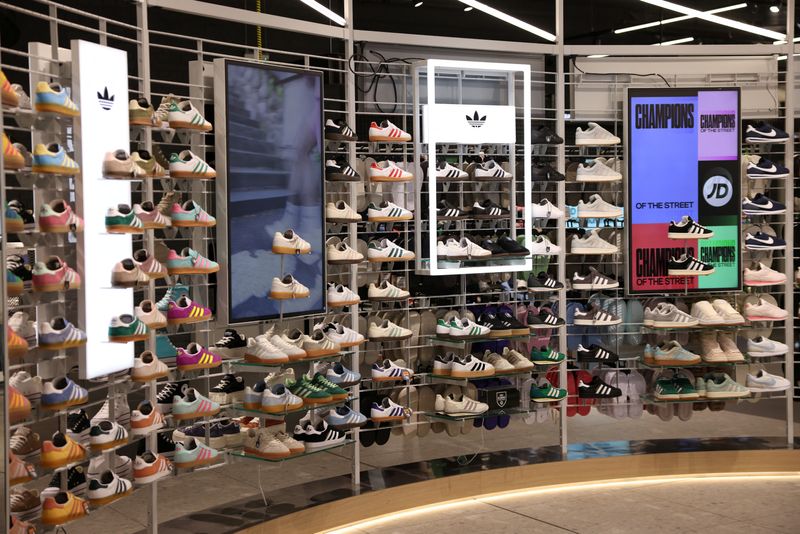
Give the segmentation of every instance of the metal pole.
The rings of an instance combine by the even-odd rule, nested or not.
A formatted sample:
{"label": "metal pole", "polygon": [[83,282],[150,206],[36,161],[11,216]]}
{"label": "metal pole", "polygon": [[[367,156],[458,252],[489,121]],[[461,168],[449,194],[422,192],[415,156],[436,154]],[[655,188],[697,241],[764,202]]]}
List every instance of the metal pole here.
{"label": "metal pole", "polygon": [[793,260],[795,256],[794,247],[794,197],[793,193],[794,181],[794,169],[793,161],[795,106],[794,101],[795,79],[794,53],[795,19],[795,1],[791,0],[787,2],[786,21],[786,39],[789,49],[787,54],[785,80],[785,131],[789,134],[790,144],[786,145],[785,165],[789,171],[789,176],[785,179],[784,194],[784,202],[786,206],[786,221],[784,231],[784,238],[787,243],[787,252],[784,261],[784,270],[786,277],[784,304],[789,314],[785,327],[785,342],[788,347],[785,363],[785,371],[786,377],[790,384],[786,400],[786,422],[787,442],[791,445],[794,441],[794,345],[794,283]]}
{"label": "metal pole", "polygon": [[[2,419],[1,423],[4,446],[8,446],[10,437],[9,400],[9,391],[7,384],[9,377],[9,370],[10,359],[8,355],[8,328],[3,328],[2,335],[0,362],[4,371],[3,377],[0,383],[3,393],[2,405],[0,407]],[[9,469],[3,469],[2,486],[3,491],[2,510],[4,521],[0,531],[7,532],[9,527],[7,519],[10,509],[9,495],[10,481]],[[3,326],[5,327],[8,317],[7,279],[4,275],[0,281],[0,296],[2,300]],[[2,176],[2,184],[0,184],[0,206],[6,206],[6,194],[7,176],[5,172],[4,159],[0,157],[0,176]],[[0,248],[4,261],[7,256],[7,246],[8,232],[4,220],[0,234]],[[0,110],[0,135],[4,130],[4,111]]]}

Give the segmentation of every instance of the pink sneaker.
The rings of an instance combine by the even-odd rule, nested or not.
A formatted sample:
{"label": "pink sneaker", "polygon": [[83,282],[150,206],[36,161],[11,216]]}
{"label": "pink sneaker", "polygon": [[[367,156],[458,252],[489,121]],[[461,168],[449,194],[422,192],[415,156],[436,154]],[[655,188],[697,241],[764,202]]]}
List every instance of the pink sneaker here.
{"label": "pink sneaker", "polygon": [[172,204],[171,215],[173,226],[178,227],[213,227],[216,223],[216,219],[210,215],[191,199],[181,205],[177,203]]}
{"label": "pink sneaker", "polygon": [[58,199],[42,205],[39,214],[39,224],[41,232],[55,233],[79,232],[83,231],[84,223],[82,219],[74,213],[70,205],[63,200]]}
{"label": "pink sneaker", "polygon": [[37,262],[32,272],[32,284],[34,292],[54,292],[80,288],[81,284],[81,280],[80,275],[57,256],[51,256],[44,262]]}
{"label": "pink sneaker", "polygon": [[221,365],[221,357],[208,351],[199,344],[192,342],[185,348],[178,348],[177,351],[176,363],[179,370],[183,371],[215,368]]}
{"label": "pink sneaker", "polygon": [[143,272],[152,280],[165,278],[168,275],[166,267],[162,264],[152,255],[145,249],[140,249],[134,253],[133,260],[142,272]]}

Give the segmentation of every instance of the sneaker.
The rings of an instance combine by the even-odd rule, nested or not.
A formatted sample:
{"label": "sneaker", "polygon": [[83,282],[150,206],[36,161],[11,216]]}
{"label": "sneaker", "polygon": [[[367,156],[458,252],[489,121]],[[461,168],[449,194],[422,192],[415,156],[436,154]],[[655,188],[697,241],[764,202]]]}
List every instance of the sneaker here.
{"label": "sneaker", "polygon": [[343,201],[338,201],[334,203],[329,202],[326,207],[326,219],[328,222],[339,223],[350,223],[362,221],[362,217],[346,203]]}
{"label": "sneaker", "polygon": [[408,182],[413,180],[413,174],[401,168],[394,161],[388,160],[384,160],[379,163],[373,162],[367,170],[369,180],[373,182]]}
{"label": "sneaker", "polygon": [[595,267],[589,267],[589,273],[585,275],[581,275],[577,272],[574,273],[572,280],[572,288],[576,290],[581,290],[602,291],[608,289],[619,288],[619,282],[601,273]]}
{"label": "sneaker", "polygon": [[347,406],[338,406],[329,411],[324,420],[328,426],[340,432],[345,432],[350,429],[363,427],[367,422],[367,418],[362,414],[353,410]]}
{"label": "sneaker", "polygon": [[39,324],[39,348],[55,351],[84,346],[87,340],[86,333],[77,328],[63,317],[54,317],[48,322]]}
{"label": "sneaker", "polygon": [[236,330],[229,328],[224,331],[223,337],[214,343],[210,348],[212,352],[223,358],[236,359],[244,357],[248,342],[247,338],[243,334],[239,334]]}
{"label": "sneaker", "polygon": [[536,385],[535,383],[531,384],[530,395],[531,400],[538,403],[549,403],[561,401],[563,399],[567,397],[567,389],[556,388],[548,382],[544,382],[544,384],[540,386]]}
{"label": "sneaker", "polygon": [[563,181],[567,178],[563,174],[557,171],[551,164],[544,162],[535,162],[531,169],[531,180],[534,182],[544,181],[551,182],[556,182]]}
{"label": "sneaker", "polygon": [[134,359],[134,364],[131,370],[131,380],[139,382],[144,382],[156,380],[167,377],[169,372],[169,368],[165,363],[161,361],[150,351],[144,351]]}
{"label": "sneaker", "polygon": [[552,243],[545,235],[538,235],[528,249],[533,256],[550,255],[558,255],[561,251],[561,247]]}
{"label": "sneaker", "polygon": [[333,401],[339,401],[347,399],[349,394],[347,390],[330,381],[321,373],[317,372],[310,381],[308,379],[305,375],[300,378],[303,381],[309,382],[313,385],[321,389],[330,395]]}
{"label": "sneaker", "polygon": [[32,402],[36,402],[40,400],[43,386],[41,377],[37,376],[33,376],[27,371],[18,371],[13,374],[9,380],[10,385]]}
{"label": "sneaker", "polygon": [[506,181],[512,179],[512,174],[506,171],[497,163],[493,160],[489,159],[483,163],[476,165],[473,171],[473,178],[477,181]]}
{"label": "sneaker", "polygon": [[262,335],[255,338],[249,338],[244,353],[244,361],[258,364],[272,366],[290,362],[290,360],[287,354],[271,343],[268,337]]}
{"label": "sneaker", "polygon": [[272,246],[272,252],[275,254],[311,254],[311,244],[303,239],[292,230],[289,229],[284,232],[276,232],[273,239]]}
{"label": "sneaker", "polygon": [[40,455],[41,451],[41,443],[40,436],[28,427],[23,426],[16,429],[11,436],[9,440],[9,450],[19,458],[23,460],[31,459],[36,456]]}
{"label": "sneaker", "polygon": [[43,81],[39,81],[36,86],[34,96],[34,109],[38,112],[43,112],[52,113],[69,117],[76,117],[81,114],[77,106],[70,97],[68,89],[57,83],[50,83]]}
{"label": "sneaker", "polygon": [[606,202],[599,194],[594,194],[590,196],[590,201],[586,203],[580,200],[577,207],[577,216],[580,218],[616,218],[622,216],[623,212],[622,208],[618,207]]}
{"label": "sneaker", "polygon": [[564,215],[564,211],[552,204],[549,199],[543,199],[538,203],[532,204],[532,219],[561,219]]}
{"label": "sneaker", "polygon": [[67,466],[74,463],[81,462],[87,458],[88,454],[86,449],[68,436],[58,431],[53,434],[52,440],[43,442],[40,462],[42,467],[46,469],[55,469]]}
{"label": "sneaker", "polygon": [[326,378],[331,382],[343,388],[349,387],[358,384],[361,380],[361,374],[345,367],[339,362],[335,362],[326,370]]}
{"label": "sneaker", "polygon": [[8,233],[22,233],[26,230],[24,221],[19,212],[11,208],[9,204],[6,204],[4,223]]}
{"label": "sneaker", "polygon": [[284,300],[302,298],[307,298],[311,295],[309,288],[300,283],[290,274],[286,274],[282,279],[277,277],[273,278],[269,298],[277,300]]}
{"label": "sneaker", "polygon": [[453,352],[449,352],[444,355],[440,354],[436,355],[433,364],[432,374],[436,376],[450,376],[452,368],[452,364],[456,356]]}
{"label": "sneaker", "polygon": [[410,297],[410,293],[403,289],[397,287],[386,280],[383,280],[377,287],[374,283],[370,283],[368,290],[368,299],[375,302],[392,301],[405,300]]}
{"label": "sneaker", "polygon": [[219,451],[206,445],[194,437],[188,437],[184,441],[176,442],[176,448],[174,458],[174,466],[180,468],[190,469],[212,464],[224,459]]}
{"label": "sneaker", "polygon": [[327,264],[336,265],[357,264],[363,262],[364,256],[360,253],[351,247],[344,241],[340,241],[337,245],[332,243],[327,247]]}
{"label": "sneaker", "polygon": [[578,380],[578,394],[579,398],[616,398],[622,395],[621,391],[619,388],[606,384],[600,377],[596,376],[587,384],[582,380]]}
{"label": "sneaker", "polygon": [[444,160],[438,160],[437,162],[435,174],[437,181],[460,181],[465,180],[469,177],[468,173],[455,167],[446,161]]}
{"label": "sneaker", "polygon": [[161,125],[161,121],[156,115],[152,104],[144,97],[136,99],[131,99],[129,102],[129,124],[132,125],[160,127]]}
{"label": "sneaker", "polygon": [[212,124],[205,119],[189,100],[185,100],[179,101],[174,100],[170,102],[167,112],[167,119],[170,128],[177,129],[187,129],[208,132],[212,130]]}
{"label": "sneaker", "polygon": [[757,269],[744,268],[744,285],[753,287],[775,285],[785,283],[787,279],[785,274],[774,270],[759,262]]}
{"label": "sneaker", "polygon": [[158,411],[163,414],[167,414],[171,413],[173,401],[176,396],[184,396],[189,387],[188,383],[185,381],[180,381],[178,382],[169,382],[165,384],[157,394],[157,401]]}
{"label": "sneaker", "polygon": [[725,355],[727,362],[744,362],[744,358],[735,341],[735,337],[730,333],[720,332],[718,336],[718,342]]}
{"label": "sneaker", "polygon": [[410,338],[412,335],[412,331],[406,328],[401,327],[388,320],[385,320],[379,324],[371,323],[366,334],[371,342],[401,341]]}
{"label": "sneaker", "polygon": [[563,139],[554,132],[546,125],[542,125],[532,131],[532,145],[542,144],[551,145],[563,144]]}
{"label": "sneaker", "polygon": [[582,238],[577,235],[573,235],[572,240],[572,244],[570,252],[574,254],[615,254],[619,251],[618,247],[602,239],[599,235],[599,231],[596,229],[590,232],[589,234]]}
{"label": "sneaker", "polygon": [[209,390],[209,399],[220,404],[232,404],[236,402],[242,402],[245,388],[243,378],[232,374],[225,374],[215,386]]}
{"label": "sneaker", "polygon": [[[257,409],[267,413],[285,413],[301,409],[306,403],[305,398],[298,396],[293,393],[283,384],[278,383],[268,387],[264,387],[261,397],[261,401],[260,405]],[[309,384],[298,384],[298,388]],[[326,390],[322,393],[328,393]],[[253,404],[252,399],[250,404]]]}
{"label": "sneaker", "polygon": [[84,221],[74,213],[70,205],[65,200],[57,199],[48,203],[42,204],[39,211],[39,218],[38,220],[40,231],[44,233],[57,233],[82,232],[84,227]]}
{"label": "sneaker", "polygon": [[[144,401],[140,402],[136,409],[132,410],[130,416],[131,436],[143,436],[160,429],[165,426],[165,420],[160,408],[165,402],[160,401],[165,390],[163,388],[159,395],[158,407],[154,407],[152,403],[148,401]],[[164,387],[171,386],[175,387],[175,383],[169,383]],[[173,395],[171,399],[177,398],[177,395]],[[170,407],[172,401],[170,399]]]}
{"label": "sneaker", "polygon": [[37,474],[34,465],[24,461],[12,453],[9,453],[8,467],[9,479],[9,486],[26,483],[36,478]]}
{"label": "sneaker", "polygon": [[145,172],[142,168],[136,165],[132,157],[124,150],[120,149],[115,151],[106,153],[103,161],[102,170],[103,177],[107,179],[119,179],[140,180],[146,177]]}
{"label": "sneaker", "polygon": [[576,358],[578,362],[592,362],[609,364],[614,363],[619,361],[619,356],[615,353],[600,346],[592,343],[588,348],[583,347],[583,345],[579,344],[576,350]]}
{"label": "sneaker", "polygon": [[129,206],[125,204],[120,204],[115,207],[108,208],[105,218],[105,224],[107,232],[111,233],[120,234],[126,233],[133,234],[142,234],[144,231],[144,223],[140,220]]}
{"label": "sneaker", "polygon": [[743,325],[745,322],[744,318],[727,300],[721,299],[716,299],[711,303],[714,309],[723,319],[724,325],[731,326]]}
{"label": "sneaker", "polygon": [[337,182],[361,182],[361,176],[344,160],[339,161],[332,159],[328,160],[326,160],[325,173],[326,180]]}
{"label": "sneaker", "polygon": [[[168,274],[167,268],[158,261],[145,249],[140,249],[135,252],[133,256],[133,261],[140,271],[146,274],[150,280],[155,280],[165,278]],[[166,311],[166,303],[163,308],[159,306],[159,310]]]}
{"label": "sneaker", "polygon": [[644,325],[656,328],[686,328],[698,326],[700,323],[699,319],[678,309],[674,304],[668,303],[661,303],[654,309],[646,308],[644,314]]}
{"label": "sneaker", "polygon": [[166,292],[162,298],[156,304],[157,309],[164,312],[168,311],[169,305],[170,302],[177,301],[184,296],[189,296],[189,288],[181,283],[168,287]]}
{"label": "sneaker", "polygon": [[746,172],[749,179],[779,179],[789,177],[789,170],[782,165],[773,163],[773,162],[759,155],[748,155],[744,157],[747,164]]}
{"label": "sneaker", "polygon": [[534,277],[533,273],[528,277],[527,284],[528,291],[533,292],[539,292],[558,291],[564,289],[564,284],[560,282],[555,278],[546,272],[541,272],[536,276]]}
{"label": "sneaker", "polygon": [[574,313],[574,325],[593,326],[607,326],[621,324],[622,320],[620,318],[596,305],[592,305],[590,309],[583,311],[577,308]]}
{"label": "sneaker", "polygon": [[[11,271],[7,269],[6,274],[7,283],[6,281],[6,291],[7,297],[16,297],[21,295],[24,291],[24,281],[18,276]],[[5,227],[8,229],[8,226]]]}
{"label": "sneaker", "polygon": [[307,353],[303,348],[303,341],[304,335],[298,331],[299,335],[298,339],[291,339],[286,336],[286,334],[273,334],[269,339],[270,343],[280,351],[286,354],[290,361],[296,361],[304,359],[307,357]]}
{"label": "sneaker", "polygon": [[537,314],[529,310],[526,317],[529,330],[534,330],[556,328],[565,326],[565,320],[546,310],[542,309]]}
{"label": "sneaker", "polygon": [[388,120],[383,120],[380,125],[373,121],[370,125],[369,129],[368,138],[370,142],[388,142],[393,143],[406,142],[410,142],[412,138],[411,135],[396,126]]}
{"label": "sneaker", "polygon": [[108,337],[110,342],[125,343],[133,341],[145,341],[148,337],[148,328],[140,319],[129,314],[122,315],[113,317],[108,328]]}
{"label": "sneaker", "polygon": [[16,488],[9,492],[9,501],[10,515],[20,520],[27,521],[34,521],[40,518],[42,507],[42,503],[38,490]]}
{"label": "sneaker", "polygon": [[[115,397],[115,410],[114,408],[116,422],[125,427],[130,427],[131,412],[126,395],[119,395]],[[110,420],[110,400],[107,398],[100,409],[91,419],[91,424],[94,425],[98,424],[101,420]]]}
{"label": "sneaker", "polygon": [[483,248],[466,238],[462,237],[459,242],[451,238],[447,240],[445,247],[448,260],[463,260],[489,258],[492,254],[490,251]]}
{"label": "sneaker", "polygon": [[184,295],[177,300],[169,303],[167,313],[167,320],[170,325],[179,325],[210,321],[213,315],[212,311],[208,308],[201,305]]}
{"label": "sneaker", "polygon": [[471,216],[475,219],[504,219],[510,216],[509,210],[497,204],[492,199],[488,199],[481,201],[475,201],[472,207]]}
{"label": "sneaker", "polygon": [[744,134],[746,143],[783,143],[788,141],[789,137],[787,133],[763,121],[760,121],[755,124],[748,124]]}
{"label": "sneaker", "polygon": [[118,423],[106,420],[103,420],[92,426],[90,432],[90,445],[93,452],[109,450],[123,445],[128,442],[128,433],[123,426]]}
{"label": "sneaker", "polygon": [[364,336],[354,330],[339,323],[332,322],[330,323],[319,323],[314,326],[314,330],[321,330],[328,339],[335,345],[337,345],[341,348],[348,348],[360,345],[366,341]]}
{"label": "sneaker", "polygon": [[68,491],[61,491],[54,495],[44,498],[42,502],[42,513],[41,520],[43,525],[50,526],[55,526],[64,524],[81,518],[89,514],[89,504],[86,500],[79,497]]}
{"label": "sneaker", "polygon": [[[514,335],[514,329],[512,323],[492,313],[484,312],[478,318],[477,323],[480,325],[489,329],[488,338],[500,338],[509,337]],[[449,335],[449,322],[440,319],[437,323],[437,335]],[[517,327],[521,329],[525,327]],[[447,328],[446,333],[444,328]]]}
{"label": "sneaker", "polygon": [[322,404],[326,404],[333,401],[332,395],[317,386],[306,380],[295,381],[287,378],[285,388],[295,396],[301,398],[305,405]]}
{"label": "sneaker", "polygon": [[495,367],[489,363],[481,361],[471,354],[461,357],[456,356],[453,360],[450,371],[450,376],[457,378],[476,378],[492,376],[495,374]]}
{"label": "sneaker", "polygon": [[174,420],[182,420],[213,416],[219,413],[220,409],[220,405],[203,396],[193,388],[189,388],[183,397],[176,396],[173,400],[172,415]]}
{"label": "sneaker", "polygon": [[511,363],[498,353],[492,352],[487,349],[484,354],[484,361],[494,367],[496,375],[512,373],[517,372],[517,369]]}
{"label": "sneaker", "polygon": [[684,253],[679,258],[671,257],[668,262],[668,276],[704,276],[709,275],[715,272],[713,265],[706,263]]}
{"label": "sneaker", "polygon": [[21,393],[12,386],[9,385],[8,390],[8,405],[9,417],[11,424],[15,424],[29,418],[31,414],[31,402]]}
{"label": "sneaker", "polygon": [[747,352],[749,356],[754,358],[780,356],[785,355],[788,351],[788,345],[760,336],[747,340]]}
{"label": "sneaker", "polygon": [[490,328],[476,323],[468,318],[456,319],[458,318],[453,318],[448,325],[449,327],[449,336],[455,339],[474,339],[487,337],[490,332]]}
{"label": "sneaker", "polygon": [[325,139],[337,141],[357,141],[358,139],[355,132],[343,121],[337,120],[327,119],[325,123]]}
{"label": "sneaker", "polygon": [[744,198],[742,202],[742,213],[746,215],[771,215],[784,214],[786,210],[785,205],[776,201],[770,199],[761,193],[757,193],[752,200],[747,197]]}
{"label": "sneaker", "polygon": [[67,419],[67,428],[66,435],[87,449],[90,447],[90,433],[91,427],[94,423],[89,418],[84,409],[68,412]]}
{"label": "sneaker", "polygon": [[244,439],[244,452],[249,455],[271,460],[277,460],[289,457],[292,453],[289,448],[276,437],[265,429],[255,429],[251,428],[247,430]]}
{"label": "sneaker", "polygon": [[327,303],[329,307],[345,307],[359,304],[361,300],[357,293],[354,292],[341,284],[335,284],[331,283],[328,285],[327,298]]}
{"label": "sneaker", "polygon": [[756,305],[748,301],[745,305],[745,311],[744,315],[748,321],[782,321],[788,318],[788,312],[760,298]]}
{"label": "sneaker", "polygon": [[681,375],[674,375],[671,382],[676,386],[678,397],[681,400],[699,399],[699,393],[690,379]]}
{"label": "sneaker", "polygon": [[717,334],[714,332],[702,332],[700,335],[701,357],[704,362],[713,363],[727,362],[727,357],[725,353],[722,349],[719,343]]}
{"label": "sneaker", "polygon": [[134,204],[133,211],[136,216],[143,224],[144,229],[162,229],[172,225],[171,219],[166,217],[157,210],[154,204],[150,201],[146,201],[141,204]]}
{"label": "sneaker", "polygon": [[404,221],[413,219],[413,214],[412,212],[389,201],[385,200],[378,204],[370,203],[368,207],[368,220],[372,222],[385,222]]}
{"label": "sneaker", "polygon": [[589,122],[587,129],[576,128],[576,146],[605,146],[620,144],[620,138],[614,135],[610,132],[594,122]]}
{"label": "sneaker", "polygon": [[678,386],[671,378],[659,378],[656,382],[653,389],[655,398],[658,400],[678,400],[681,398]]}
{"label": "sneaker", "polygon": [[155,454],[151,451],[147,451],[143,454],[137,456],[134,462],[133,467],[134,482],[138,485],[148,484],[172,475],[174,470],[174,466],[166,457],[161,454]]}
{"label": "sneaker", "polygon": [[243,431],[239,423],[235,420],[223,420],[212,426],[217,428],[224,437],[226,447],[231,448],[241,447],[243,440]]}
{"label": "sneaker", "polygon": [[509,256],[527,256],[531,254],[529,250],[521,245],[514,239],[506,235],[502,235],[497,239],[497,243],[504,251],[504,255]]}
{"label": "sneaker", "polygon": [[168,325],[167,317],[157,309],[156,305],[150,300],[143,300],[140,304],[135,307],[135,314],[136,318],[146,325],[148,329],[154,330],[164,328]]}
{"label": "sneaker", "polygon": [[99,478],[92,478],[89,483],[88,490],[88,498],[92,506],[97,507],[109,504],[123,497],[130,495],[133,490],[132,484],[128,479],[121,478],[112,471],[108,470],[101,474]]}
{"label": "sneaker", "polygon": [[785,250],[786,246],[786,241],[778,237],[761,232],[757,232],[754,234],[746,233],[745,238],[745,248],[749,250]]}
{"label": "sneaker", "polygon": [[220,366],[222,362],[219,356],[210,352],[197,343],[191,342],[185,348],[178,348],[178,353],[176,357],[176,362],[178,369],[183,372],[204,369],[212,369]]}
{"label": "sneaker", "polygon": [[677,222],[673,221],[670,222],[668,232],[668,238],[673,239],[685,240],[694,239],[706,239],[714,236],[714,232],[696,222],[688,215],[684,215],[681,220]]}
{"label": "sneaker", "polygon": [[435,398],[435,411],[439,413],[454,417],[468,417],[483,414],[489,410],[489,404],[476,401],[464,395],[460,395],[460,400],[453,394],[449,394],[444,397],[437,394]]}
{"label": "sneaker", "polygon": [[[35,229],[35,219],[32,210],[28,209],[21,201],[16,199],[7,202],[6,219],[10,224],[10,226],[15,228],[16,233]],[[20,230],[19,223],[20,219],[22,223],[22,226]],[[12,211],[16,215],[10,215]]]}
{"label": "sneaker", "polygon": [[698,319],[699,325],[704,326],[717,326],[726,324],[724,317],[722,316],[710,302],[703,300],[694,303],[691,308],[691,315]]}
{"label": "sneaker", "polygon": [[51,381],[44,384],[41,400],[42,407],[52,410],[61,410],[73,406],[84,404],[88,401],[88,391],[78,385],[70,379],[64,376],[60,376]]}
{"label": "sneaker", "polygon": [[295,427],[293,438],[298,441],[303,443],[305,448],[306,452],[312,452],[329,448],[344,444],[345,440],[345,433],[336,430],[332,428],[323,420],[315,426],[309,423],[302,427],[299,425]]}
{"label": "sneaker", "polygon": [[9,356],[15,358],[21,358],[25,356],[30,348],[28,342],[7,326],[6,329],[7,343]]}
{"label": "sneaker", "polygon": [[370,410],[370,419],[375,423],[380,423],[397,421],[401,421],[410,418],[412,411],[410,408],[401,406],[393,401],[388,397],[384,397],[380,403],[372,402]]}
{"label": "sneaker", "polygon": [[303,349],[306,353],[306,357],[310,359],[317,358],[322,358],[338,354],[341,350],[341,346],[331,341],[322,331],[316,330],[309,336],[303,336]]}
{"label": "sneaker", "polygon": [[377,362],[372,365],[371,372],[371,379],[375,382],[400,381],[410,381],[414,374],[411,369],[397,365],[396,363],[386,358],[383,362]]}
{"label": "sneaker", "polygon": [[260,410],[264,392],[269,388],[265,380],[258,380],[252,387],[248,386],[245,387],[243,398],[243,407],[248,410]]}
{"label": "sneaker", "polygon": [[80,167],[74,160],[67,155],[65,148],[56,143],[48,145],[38,144],[34,147],[31,172],[43,174],[74,175],[80,173]]}
{"label": "sneaker", "polygon": [[734,381],[731,377],[724,373],[714,373],[705,376],[706,388],[706,398],[712,399],[717,398],[742,398],[750,396],[750,390]]}
{"label": "sneaker", "polygon": [[11,108],[20,107],[21,101],[20,96],[16,91],[15,86],[20,88],[20,89],[24,95],[24,90],[17,84],[11,85],[4,72],[0,71],[0,87],[2,88],[0,101],[1,100],[3,105]]}
{"label": "sneaker", "polygon": [[586,166],[579,164],[577,171],[576,182],[611,182],[622,180],[622,175],[614,169],[609,167],[602,161],[595,159],[591,164]]}
{"label": "sneaker", "polygon": [[755,375],[747,373],[746,385],[749,390],[754,393],[787,391],[791,386],[790,382],[785,378],[768,373],[761,368]]}
{"label": "sneaker", "polygon": [[32,283],[33,291],[38,292],[56,292],[74,289],[80,289],[81,285],[81,277],[75,270],[71,268],[60,258],[56,256],[51,256],[44,262],[39,261],[35,263],[32,273]]}
{"label": "sneaker", "polygon": [[207,180],[216,178],[216,171],[203,160],[189,150],[184,150],[179,153],[172,153],[169,158],[169,173],[171,178],[180,179],[196,179]]}
{"label": "sneaker", "polygon": [[683,348],[678,342],[673,340],[667,343],[663,346],[657,346],[652,354],[653,362],[656,365],[661,365],[665,366],[670,365],[682,366],[687,365],[695,365],[701,363],[702,357]]}
{"label": "sneaker", "polygon": [[198,227],[208,228],[216,226],[216,219],[200,207],[197,203],[192,200],[188,200],[182,204],[173,203],[170,212],[171,225],[175,227]]}
{"label": "sneaker", "polygon": [[[166,177],[166,169],[159,164],[155,157],[149,152],[145,150],[131,152],[131,158],[139,173],[145,178],[162,178]],[[159,202],[157,208],[162,214],[166,216]]]}

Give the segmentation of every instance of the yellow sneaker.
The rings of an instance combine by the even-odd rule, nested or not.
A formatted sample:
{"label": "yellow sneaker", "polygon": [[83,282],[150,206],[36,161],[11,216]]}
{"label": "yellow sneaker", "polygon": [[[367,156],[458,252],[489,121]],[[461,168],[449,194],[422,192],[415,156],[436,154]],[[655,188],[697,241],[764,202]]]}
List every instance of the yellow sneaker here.
{"label": "yellow sneaker", "polygon": [[76,497],[73,493],[66,491],[62,491],[50,497],[45,498],[43,503],[42,518],[43,525],[60,525],[81,518],[88,514],[88,502],[82,498]]}
{"label": "yellow sneaker", "polygon": [[[15,170],[24,167],[25,162],[22,154],[10,141],[7,135],[3,133],[2,138],[3,160],[5,169],[10,170]],[[3,97],[3,102],[5,102],[5,97]]]}
{"label": "yellow sneaker", "polygon": [[37,144],[34,149],[32,163],[32,171],[37,173],[54,174],[75,175],[80,172],[80,167],[73,159],[68,156],[65,149],[61,146],[55,143],[47,146],[43,144]]}
{"label": "yellow sneaker", "polygon": [[66,466],[70,464],[84,460],[87,455],[86,449],[68,436],[60,432],[56,432],[53,436],[52,440],[42,443],[41,462],[42,467],[52,469]]}

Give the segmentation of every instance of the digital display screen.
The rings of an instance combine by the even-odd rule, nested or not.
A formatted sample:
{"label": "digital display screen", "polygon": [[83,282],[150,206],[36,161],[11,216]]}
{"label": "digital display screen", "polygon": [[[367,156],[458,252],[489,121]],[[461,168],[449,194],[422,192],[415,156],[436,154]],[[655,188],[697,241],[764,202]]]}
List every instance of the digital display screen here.
{"label": "digital display screen", "polygon": [[[741,288],[740,247],[741,205],[740,182],[740,93],[738,88],[705,89],[665,88],[661,89],[630,89],[628,95],[628,116],[626,122],[628,149],[628,200],[627,221],[629,225],[628,292],[634,294],[737,290]],[[704,276],[668,276],[669,257],[680,258],[684,253],[714,266],[714,273]],[[670,221],[679,222],[686,215],[715,233],[708,239],[669,239],[668,232]]]}
{"label": "digital display screen", "polygon": [[[232,324],[275,318],[283,312],[284,316],[321,312],[325,309],[324,199],[322,78],[320,73],[265,65],[226,61],[227,202],[229,257],[229,319]],[[310,298],[275,300],[269,298],[273,277],[282,278],[287,273],[310,289]],[[273,254],[271,250],[275,233],[290,230],[311,244],[311,254],[297,255]]]}

